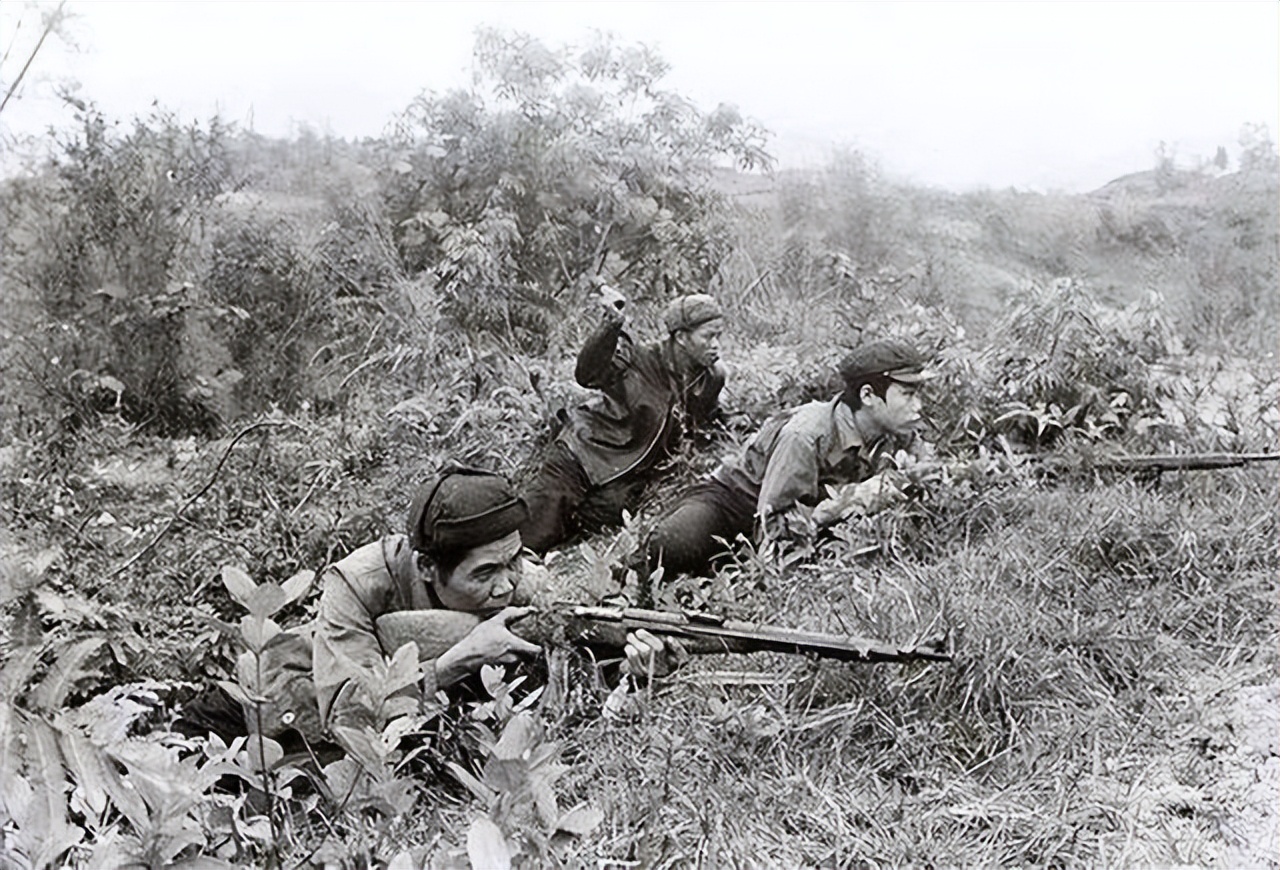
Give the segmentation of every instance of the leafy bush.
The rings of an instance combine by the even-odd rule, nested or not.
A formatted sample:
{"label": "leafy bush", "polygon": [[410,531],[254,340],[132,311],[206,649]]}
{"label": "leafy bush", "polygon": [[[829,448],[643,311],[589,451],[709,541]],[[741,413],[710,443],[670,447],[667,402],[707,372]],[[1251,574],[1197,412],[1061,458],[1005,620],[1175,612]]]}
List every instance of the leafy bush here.
{"label": "leafy bush", "polygon": [[39,396],[56,404],[32,408],[36,415],[81,423],[103,400],[102,392],[115,391],[115,408],[128,418],[171,432],[208,431],[217,423],[217,410],[202,401],[196,376],[185,360],[187,339],[194,321],[224,317],[181,280],[200,241],[202,215],[208,204],[234,181],[228,128],[215,118],[207,130],[198,125],[181,126],[174,117],[160,111],[120,136],[98,110],[85,107],[76,115],[80,130],[63,141],[44,178],[15,182],[7,208],[6,272],[15,288],[17,321],[30,327],[21,334],[24,380],[13,390],[25,405]]}
{"label": "leafy bush", "polygon": [[431,270],[447,313],[461,325],[505,335],[521,348],[543,349],[566,307],[580,300],[589,277],[600,275],[623,286],[632,296],[662,299],[678,293],[704,291],[728,250],[728,214],[707,181],[719,160],[731,160],[748,169],[768,165],[763,133],[726,105],[705,114],[677,94],[658,87],[667,66],[648,49],[621,48],[602,38],[576,55],[554,51],[529,37],[485,31],[477,38],[477,85],[473,90],[420,96],[401,118],[384,167],[387,210],[405,266],[412,273]]}

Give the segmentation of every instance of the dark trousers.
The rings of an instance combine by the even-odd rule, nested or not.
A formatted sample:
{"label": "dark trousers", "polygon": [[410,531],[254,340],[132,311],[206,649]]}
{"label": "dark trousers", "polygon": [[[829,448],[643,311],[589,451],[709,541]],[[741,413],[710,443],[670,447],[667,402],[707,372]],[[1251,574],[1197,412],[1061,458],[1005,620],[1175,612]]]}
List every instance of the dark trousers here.
{"label": "dark trousers", "polygon": [[756,503],[754,498],[713,478],[700,482],[684,493],[654,527],[646,545],[647,566],[651,575],[661,565],[667,578],[683,573],[698,575],[708,574],[729,551],[726,541],[730,546],[740,534],[751,539],[754,531]]}
{"label": "dark trousers", "polygon": [[621,525],[623,510],[635,511],[641,499],[647,480],[646,476],[625,477],[600,487],[593,486],[575,456],[558,441],[551,445],[540,471],[522,494],[530,515],[520,529],[522,544],[540,555],[578,536]]}

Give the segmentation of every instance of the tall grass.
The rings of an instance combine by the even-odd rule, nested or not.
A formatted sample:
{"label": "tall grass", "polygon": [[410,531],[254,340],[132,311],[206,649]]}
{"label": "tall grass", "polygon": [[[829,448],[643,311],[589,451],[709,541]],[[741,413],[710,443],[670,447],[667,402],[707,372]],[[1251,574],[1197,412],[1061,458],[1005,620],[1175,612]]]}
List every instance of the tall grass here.
{"label": "tall grass", "polygon": [[[1274,672],[1276,639],[1275,476],[1257,470],[1208,481],[1172,481],[1160,490],[1125,482],[1086,491],[1003,492],[995,511],[1011,520],[976,537],[952,536],[941,559],[903,558],[851,568],[836,558],[758,593],[761,607],[828,630],[871,630],[902,639],[932,628],[938,615],[952,632],[958,655],[953,665],[863,667],[767,660],[746,664],[769,674],[774,684],[755,688],[678,685],[655,691],[633,722],[591,721],[573,735],[580,748],[572,774],[573,787],[605,807],[613,829],[581,854],[673,867],[701,861],[795,866],[972,865],[1146,866],[1215,862],[1222,847],[1216,824],[1228,801],[1196,743],[1177,739],[1177,723],[1200,716],[1203,676],[1248,663],[1253,673]],[[699,662],[692,675],[743,662]]]}
{"label": "tall grass", "polygon": [[[942,373],[931,398],[939,452],[957,468],[910,507],[846,526],[790,568],[748,549],[711,583],[684,581],[672,598],[755,620],[911,644],[941,637],[955,646],[954,664],[854,666],[774,656],[696,661],[674,677],[622,698],[589,678],[549,687],[536,712],[567,766],[555,784],[563,805],[590,804],[604,815],[569,838],[520,816],[502,819],[543,862],[566,866],[1211,865],[1234,852],[1228,709],[1239,689],[1275,681],[1278,481],[1274,466],[1118,480],[1085,469],[1051,479],[1028,472],[1024,453],[1276,448],[1274,339],[1275,208],[1271,175],[1233,192],[1204,179],[1157,197],[1135,190],[1094,199],[913,191],[885,182],[867,162],[848,154],[816,179],[780,179],[764,211],[740,213],[711,285],[727,307],[730,429],[711,450],[681,456],[631,527],[553,559],[565,587],[596,595],[619,590],[607,563],[622,558],[668,498],[778,409],[834,393],[831,364],[867,335],[899,335],[935,353]],[[513,348],[510,323],[490,329],[443,312],[447,286],[402,259],[374,175],[386,152],[307,136],[292,150],[220,129],[182,139],[152,131],[81,155],[120,174],[90,197],[117,204],[116,188],[144,191],[175,208],[176,226],[137,225],[165,243],[149,251],[104,235],[87,259],[63,219],[77,202],[53,174],[9,185],[6,266],[24,267],[25,357],[6,345],[1,490],[10,562],[37,553],[40,572],[0,571],[4,624],[77,648],[85,672],[66,688],[69,707],[113,682],[198,680],[232,674],[234,652],[224,625],[238,614],[218,575],[222,564],[244,564],[258,580],[281,582],[399,528],[413,485],[450,458],[522,476],[561,408],[586,396],[571,380],[572,358],[590,325],[583,288],[565,288],[532,353]],[[510,686],[490,681],[495,695],[439,719],[419,777],[390,783],[420,793],[416,809],[385,824],[315,810],[283,845],[236,840],[236,856],[306,857],[329,837],[338,861],[389,860],[371,843],[401,842],[417,865],[455,861],[480,802],[426,774],[487,751],[471,737],[511,720]],[[190,204],[166,187],[145,157],[160,153],[208,170]],[[129,409],[154,380],[181,408],[168,431]],[[632,327],[643,341],[656,336],[663,293],[652,287],[632,301]],[[23,659],[33,683],[59,676],[51,645]],[[81,298],[104,282],[135,282],[110,302]],[[150,355],[187,367],[107,367]],[[281,611],[282,622],[304,622],[314,597]],[[185,437],[172,437],[202,408],[214,414]],[[74,644],[87,638],[107,651],[100,665]],[[43,228],[57,244],[33,247]]]}

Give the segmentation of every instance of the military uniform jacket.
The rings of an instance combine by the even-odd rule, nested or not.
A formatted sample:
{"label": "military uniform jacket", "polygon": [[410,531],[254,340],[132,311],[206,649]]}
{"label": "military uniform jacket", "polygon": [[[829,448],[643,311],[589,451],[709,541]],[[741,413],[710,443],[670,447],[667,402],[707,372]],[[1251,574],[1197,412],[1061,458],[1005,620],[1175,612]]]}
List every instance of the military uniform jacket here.
{"label": "military uniform jacket", "polygon": [[[262,701],[244,705],[249,731],[275,736],[292,727],[313,741],[328,736],[334,723],[355,727],[374,724],[371,700],[360,684],[359,672],[375,673],[375,664],[396,651],[382,648],[375,631],[376,619],[385,613],[412,608],[429,609],[440,606],[412,566],[415,555],[406,536],[394,535],[359,548],[321,573],[323,587],[317,619],[279,633],[265,646],[257,663],[247,651],[238,661],[239,681]],[[421,689],[413,687],[398,694],[417,696]]]}
{"label": "military uniform jacket", "polygon": [[[314,631],[313,674],[321,724],[330,729],[336,724],[352,726],[373,725],[371,700],[360,684],[360,673],[371,674],[382,660],[396,651],[383,648],[376,631],[376,620],[384,614],[411,609],[434,609],[441,606],[413,566],[416,555],[405,535],[393,535],[359,548],[322,573],[323,589]],[[404,693],[421,694],[416,686]]]}
{"label": "military uniform jacket", "polygon": [[797,504],[813,506],[824,496],[825,486],[861,482],[874,474],[881,460],[880,444],[868,445],[858,430],[851,410],[838,398],[828,401],[815,401],[770,417],[737,457],[726,459],[711,475],[720,482],[744,493],[757,502],[757,517],[780,513]]}

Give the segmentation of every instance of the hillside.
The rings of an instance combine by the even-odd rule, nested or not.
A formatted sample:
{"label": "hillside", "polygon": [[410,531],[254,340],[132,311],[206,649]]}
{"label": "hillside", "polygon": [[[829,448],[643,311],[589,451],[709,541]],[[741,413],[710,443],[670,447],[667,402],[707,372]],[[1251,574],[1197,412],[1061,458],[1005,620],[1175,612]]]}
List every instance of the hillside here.
{"label": "hillside", "polygon": [[[1136,476],[1108,470],[1114,454],[1280,452],[1276,175],[1131,175],[1081,197],[996,191],[956,194],[891,185],[853,154],[816,173],[716,176],[715,165],[760,154],[732,115],[709,119],[661,108],[646,124],[610,113],[616,101],[515,90],[518,107],[424,98],[417,135],[372,142],[276,141],[156,118],[115,134],[91,117],[56,163],[4,184],[2,416],[0,420],[0,852],[35,866],[487,867],[1276,866],[1279,485],[1275,464]],[[573,380],[576,355],[598,323],[597,281],[626,291],[628,327],[643,342],[662,337],[662,307],[678,294],[710,290],[724,303],[727,425],[708,442],[683,441],[619,527],[580,537],[528,570],[572,603],[636,602],[910,646],[936,640],[955,650],[952,662],[857,664],[772,653],[694,658],[668,678],[610,684],[587,657],[563,650],[481,669],[471,689],[406,707],[397,693],[420,678],[412,651],[372,663],[364,690],[384,698],[380,720],[345,733],[343,758],[289,754],[268,735],[234,739],[172,731],[176,713],[216,684],[244,717],[261,713],[260,662],[304,635],[321,601],[312,573],[403,527],[414,488],[449,462],[472,464],[519,479],[551,441],[563,408],[592,394]],[[833,365],[853,344],[884,335],[914,344],[932,357],[921,455],[892,454],[906,499],[881,511],[777,541],[751,541],[712,577],[638,577],[630,557],[665,506],[779,410],[834,392]]]}
{"label": "hillside", "polygon": [[[1221,338],[1237,321],[1250,321],[1258,328],[1252,345],[1256,351],[1274,346],[1280,335],[1273,328],[1280,316],[1280,260],[1276,235],[1280,220],[1280,176],[1260,171],[1216,175],[1190,172],[1163,174],[1153,170],[1129,174],[1089,193],[1076,195],[1023,193],[1011,190],[963,194],[895,187],[883,183],[858,163],[823,171],[785,172],[770,176],[720,171],[715,183],[741,210],[768,218],[778,245],[819,245],[832,255],[850,255],[852,269],[868,274],[887,267],[917,275],[923,293],[932,290],[961,312],[968,326],[979,328],[1032,285],[1045,285],[1063,277],[1080,277],[1118,307],[1158,292],[1178,315],[1200,322],[1210,337]],[[833,213],[866,211],[860,222],[841,233],[829,224]],[[1205,298],[1226,309],[1219,322],[1206,322]],[[790,202],[799,197],[807,200],[815,226]]]}

